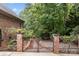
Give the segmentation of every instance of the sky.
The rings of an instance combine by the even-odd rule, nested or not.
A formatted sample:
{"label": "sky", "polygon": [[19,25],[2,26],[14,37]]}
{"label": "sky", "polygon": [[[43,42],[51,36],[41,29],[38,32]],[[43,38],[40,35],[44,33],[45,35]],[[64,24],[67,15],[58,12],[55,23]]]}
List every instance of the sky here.
{"label": "sky", "polygon": [[19,15],[19,14],[25,7],[26,6],[25,3],[9,3],[5,4],[5,5],[12,10],[18,15]]}

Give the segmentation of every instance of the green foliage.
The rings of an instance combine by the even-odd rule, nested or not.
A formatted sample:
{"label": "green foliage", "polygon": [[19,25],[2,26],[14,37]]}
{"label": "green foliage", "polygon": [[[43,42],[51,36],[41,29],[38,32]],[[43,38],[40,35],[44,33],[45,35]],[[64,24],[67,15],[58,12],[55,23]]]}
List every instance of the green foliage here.
{"label": "green foliage", "polygon": [[72,8],[70,12],[69,17],[65,22],[66,32],[67,36],[69,34],[70,36],[70,33],[74,30],[72,29],[79,25],[79,4],[73,4]]}
{"label": "green foliage", "polygon": [[24,36],[24,38],[29,38],[33,36],[33,31],[31,30],[25,30],[23,34]]}
{"label": "green foliage", "polygon": [[70,38],[71,40],[70,36],[63,36],[63,42],[66,43],[70,42]]}
{"label": "green foliage", "polygon": [[16,46],[16,41],[14,39],[10,39],[9,41],[8,39],[8,49],[13,50],[15,50]]}
{"label": "green foliage", "polygon": [[77,26],[74,28],[73,27],[73,31],[70,33],[75,35],[79,34],[79,25]]}
{"label": "green foliage", "polygon": [[32,4],[27,8],[22,11],[20,16],[22,17],[22,18],[25,22],[24,27],[28,30],[34,31],[33,32],[33,34],[38,37],[39,37],[43,34],[45,33],[49,33],[50,35],[54,33],[57,33],[64,34],[65,30],[64,20],[67,19],[69,14],[72,7],[72,4],[48,4],[50,3],[46,4],[47,3],[43,4]]}
{"label": "green foliage", "polygon": [[64,43],[68,43],[73,41],[78,38],[75,37],[77,36],[72,35],[70,36],[63,36],[63,41]]}
{"label": "green foliage", "polygon": [[[68,38],[68,36],[64,36],[64,41],[68,42],[66,41],[70,42],[68,41],[73,41],[73,37],[75,39],[77,39],[77,37],[73,35],[72,35],[69,34],[72,32],[72,34],[75,33],[73,34],[78,34],[79,32],[78,28],[79,22],[79,4],[75,4],[71,3],[73,4],[67,3],[68,4],[64,3],[65,4],[58,3],[60,4],[56,3],[55,4],[43,3],[44,4],[41,3],[37,4],[31,4],[21,12],[20,17],[25,21],[24,26],[25,30],[24,31],[24,36],[27,37],[32,37],[34,35],[37,37],[41,37],[46,36],[46,37],[50,35],[50,36],[55,33],[58,33],[62,35],[70,35]],[[47,34],[49,35],[46,35]]]}

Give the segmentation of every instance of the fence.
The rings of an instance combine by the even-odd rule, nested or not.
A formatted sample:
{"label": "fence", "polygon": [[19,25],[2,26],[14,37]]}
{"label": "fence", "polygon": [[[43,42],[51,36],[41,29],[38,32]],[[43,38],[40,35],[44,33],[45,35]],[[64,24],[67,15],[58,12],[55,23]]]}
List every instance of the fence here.
{"label": "fence", "polygon": [[33,40],[26,40],[24,43],[24,51],[29,52],[52,52],[53,50],[53,43],[52,42],[54,41],[50,40],[51,41],[41,40],[35,39]]}
{"label": "fence", "polygon": [[[24,41],[22,37],[22,34],[17,34],[16,44],[14,50],[14,51],[23,52],[23,51],[26,52],[47,52],[60,53],[66,53],[70,54],[68,53],[72,54],[70,53],[79,54],[79,47],[77,43],[77,45],[72,42],[67,43],[61,42],[59,40],[59,36],[56,35],[56,37],[55,35],[53,40],[45,41],[46,40],[41,40],[38,38],[32,38],[29,40]],[[14,47],[13,45],[12,49]],[[11,49],[11,51],[12,51],[12,50]]]}
{"label": "fence", "polygon": [[[47,49],[46,52],[49,49],[49,51],[52,51],[53,50],[54,53],[59,53],[59,36],[58,35],[54,35],[54,40],[53,41],[51,41],[53,44],[49,44],[49,46],[47,47],[45,46],[46,44],[44,45],[44,43],[45,41],[39,41],[37,39],[35,40],[35,38],[30,39],[30,41],[28,42],[28,44],[26,44],[26,48],[24,48],[24,45],[23,44],[24,41],[23,41],[23,39],[22,39],[22,34],[17,34],[17,51],[20,52],[24,51],[24,49],[28,49],[29,50],[28,48],[33,48],[34,49],[35,47],[34,47],[35,43],[38,43],[36,44],[38,46],[36,48],[39,53],[40,49],[44,48],[44,50],[41,51],[45,51],[45,49]],[[49,47],[51,45],[52,47]],[[42,42],[42,43],[39,43]],[[34,43],[34,42],[36,42]],[[28,51],[26,50],[26,51]],[[42,44],[43,44],[43,45]],[[48,44],[47,44],[48,45]],[[51,48],[51,49],[50,48]]]}
{"label": "fence", "polygon": [[61,42],[60,45],[60,53],[66,53],[70,54],[68,53],[73,54],[79,54],[79,49],[78,45],[77,45],[72,42],[68,43],[65,43]]}

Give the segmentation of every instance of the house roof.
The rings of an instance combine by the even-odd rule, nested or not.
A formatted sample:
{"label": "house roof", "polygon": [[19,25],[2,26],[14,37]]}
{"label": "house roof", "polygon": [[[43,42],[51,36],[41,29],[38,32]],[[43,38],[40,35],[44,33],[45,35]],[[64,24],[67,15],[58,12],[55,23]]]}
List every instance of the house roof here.
{"label": "house roof", "polygon": [[4,6],[5,5],[0,3],[0,13],[9,17],[14,18],[19,21],[22,22],[24,22],[20,17],[15,14],[17,13],[15,13],[10,9],[8,7]]}

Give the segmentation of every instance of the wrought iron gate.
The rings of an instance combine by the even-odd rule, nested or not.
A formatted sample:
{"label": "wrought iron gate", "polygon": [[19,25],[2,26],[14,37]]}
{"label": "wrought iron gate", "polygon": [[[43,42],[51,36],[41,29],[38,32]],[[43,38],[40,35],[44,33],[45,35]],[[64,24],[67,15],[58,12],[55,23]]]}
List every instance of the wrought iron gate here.
{"label": "wrought iron gate", "polygon": [[35,39],[31,39],[29,40],[24,42],[24,49],[23,50],[27,52],[52,52],[53,50],[53,41],[51,40],[43,40]]}

